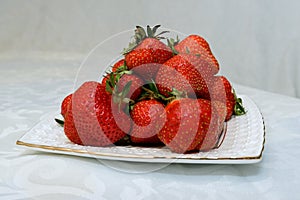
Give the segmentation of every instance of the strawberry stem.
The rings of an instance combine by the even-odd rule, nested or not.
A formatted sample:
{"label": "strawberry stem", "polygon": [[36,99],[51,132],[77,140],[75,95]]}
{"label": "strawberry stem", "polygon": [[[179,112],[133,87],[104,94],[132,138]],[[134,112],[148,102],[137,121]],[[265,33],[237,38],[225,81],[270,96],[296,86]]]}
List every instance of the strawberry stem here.
{"label": "strawberry stem", "polygon": [[[155,86],[147,86],[151,89],[145,88],[147,87],[142,87],[143,90],[147,92],[143,95],[141,97],[139,100],[140,102],[140,100],[149,99],[154,99],[162,101],[166,103],[167,103],[177,98],[175,96],[165,97],[164,95],[160,94],[155,84],[153,85]],[[153,84],[148,84],[151,85]],[[152,89],[155,88],[157,89]]]}

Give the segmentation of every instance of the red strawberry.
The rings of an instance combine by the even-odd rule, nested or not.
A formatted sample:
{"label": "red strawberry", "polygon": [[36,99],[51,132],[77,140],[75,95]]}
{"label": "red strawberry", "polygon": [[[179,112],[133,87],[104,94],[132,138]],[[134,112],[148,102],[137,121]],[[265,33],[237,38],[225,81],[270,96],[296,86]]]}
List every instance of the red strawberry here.
{"label": "red strawberry", "polygon": [[[140,95],[142,91],[141,87],[144,85],[144,81],[133,72],[132,70],[128,71],[124,61],[120,60],[112,67],[119,66],[120,67],[114,71],[116,72],[112,72],[106,75],[103,79],[101,84],[105,86],[108,93],[113,95],[114,104],[115,103],[120,105],[122,104],[121,108],[125,108],[124,107],[129,100],[133,100],[133,101],[137,100]],[[123,62],[123,65],[120,64]],[[126,102],[125,104],[123,103]]]}
{"label": "red strawberry", "polygon": [[135,33],[135,41],[129,44],[129,48],[124,51],[125,57],[125,61],[129,69],[135,69],[135,72],[139,74],[142,77],[149,80],[154,78],[160,65],[166,61],[173,56],[172,50],[166,45],[158,40],[162,38],[160,35],[165,32],[155,35],[156,30],[161,26],[159,24],[152,29],[147,25],[147,35],[143,28],[139,26],[136,27]]}
{"label": "red strawberry", "polygon": [[130,113],[132,119],[134,123],[132,128],[131,135],[131,140],[133,143],[142,144],[157,144],[162,142],[158,139],[157,134],[163,126],[165,122],[165,120],[164,105],[156,100],[152,99],[150,100],[144,100],[139,102],[134,105],[133,109]]}
{"label": "red strawberry", "polygon": [[[212,101],[217,101],[219,102],[215,104],[218,104],[219,112],[224,112],[225,117],[225,121],[227,121],[231,118],[233,114],[237,115],[241,115],[245,114],[245,111],[242,105],[241,99],[237,98],[231,85],[227,78],[223,76],[216,76],[215,78],[214,85],[212,91]],[[225,110],[223,105],[223,111],[219,111],[222,109],[222,104],[227,106]]]}
{"label": "red strawberry", "polygon": [[179,153],[183,153],[196,150],[203,149],[207,150],[213,148],[216,143],[217,142],[220,128],[219,127],[221,123],[217,117],[217,115],[213,113],[213,109],[211,107],[210,101],[202,99],[194,99],[184,98],[175,100],[168,104],[165,109],[166,111],[167,120],[164,126],[158,134],[159,139],[167,146],[173,151]]}
{"label": "red strawberry", "polygon": [[223,76],[217,76],[215,79],[215,80],[212,92],[212,101],[217,101],[226,105],[226,109],[225,119],[227,122],[231,117],[232,115],[234,110],[234,106],[236,102],[234,96],[230,82]]}
{"label": "red strawberry", "polygon": [[122,93],[120,92],[124,91],[124,87],[130,82],[131,82],[130,87],[130,89],[128,93],[125,97],[129,98],[132,100],[137,100],[137,99],[140,95],[142,91],[141,87],[144,85],[144,81],[140,78],[137,76],[133,74],[124,74],[119,80],[117,84],[116,83],[117,89],[117,93]]}
{"label": "red strawberry", "polygon": [[202,127],[204,131],[205,135],[202,139],[198,146],[195,148],[198,150],[205,151],[213,149],[216,146],[222,132],[224,124],[224,118],[219,117],[219,113],[218,110],[215,105],[210,102],[210,101],[202,99],[197,100],[200,105],[202,110],[201,111],[203,114],[200,115],[200,120],[202,124]]}
{"label": "red strawberry", "polygon": [[118,61],[113,65],[112,70],[114,72],[116,72],[120,67],[125,66],[125,61],[126,60],[122,59]]}
{"label": "red strawberry", "polygon": [[199,57],[194,55],[184,54],[178,54],[170,59],[161,66],[157,74],[155,81],[159,90],[159,92],[166,96],[169,96],[169,93],[174,89],[181,91],[186,91],[189,97],[196,96],[200,98],[210,99],[209,91],[212,84],[213,78],[213,74],[210,67],[209,69],[209,63]]}
{"label": "red strawberry", "polygon": [[[127,66],[125,65],[125,61],[126,60],[122,59],[118,61],[112,66],[112,72],[116,73],[116,72],[120,71],[118,72],[125,72],[127,70]],[[106,85],[106,82],[109,78],[112,73],[108,73],[107,71],[107,73],[103,78],[101,83],[102,85]]]}
{"label": "red strawberry", "polygon": [[103,78],[101,82],[101,83],[104,87],[105,85],[106,87],[107,81],[110,77],[110,74],[106,74]]}
{"label": "red strawberry", "polygon": [[130,130],[131,126],[130,118],[122,111],[120,111],[111,103],[112,97],[105,91],[105,87],[97,82],[89,81],[91,82],[86,82],[74,93],[71,105],[65,119],[64,130],[67,137],[73,142],[77,144],[95,146],[105,146],[110,145],[124,137]]}
{"label": "red strawberry", "polygon": [[200,36],[196,35],[189,35],[189,36],[180,42],[176,45],[175,44],[175,49],[177,52],[178,53],[187,53],[196,55],[200,55],[200,57],[204,59],[209,63],[210,63],[210,66],[213,70],[215,75],[219,70],[219,64],[218,62],[212,53],[210,48],[209,45],[205,39]]}
{"label": "red strawberry", "polygon": [[61,105],[61,115],[65,118],[67,112],[69,108],[70,102],[71,104],[73,94],[69,94],[69,95],[65,97]]}
{"label": "red strawberry", "polygon": [[[83,143],[80,136],[79,135],[76,128],[78,126],[74,124],[73,113],[71,110],[70,112],[68,112],[65,118],[65,120],[63,124],[65,134],[70,141],[76,144],[83,145]],[[72,105],[69,106],[72,107]]]}
{"label": "red strawberry", "polygon": [[[133,74],[123,74],[120,78],[119,74],[113,72],[110,74],[108,74],[108,77],[105,77],[106,79],[104,83],[102,83],[103,86],[105,82],[105,84],[106,92],[112,95],[113,99],[113,103],[117,105],[119,109],[124,110],[125,108],[129,108],[128,106],[130,102],[133,102],[137,100],[140,96],[142,92],[142,86],[144,85],[144,81],[140,78],[137,76]],[[114,78],[111,77],[113,76]]]}

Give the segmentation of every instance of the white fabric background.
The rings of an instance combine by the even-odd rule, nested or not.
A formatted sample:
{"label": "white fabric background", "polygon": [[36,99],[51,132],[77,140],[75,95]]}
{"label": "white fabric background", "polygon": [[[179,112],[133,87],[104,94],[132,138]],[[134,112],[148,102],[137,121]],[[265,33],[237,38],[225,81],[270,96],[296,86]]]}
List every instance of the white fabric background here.
{"label": "white fabric background", "polygon": [[103,0],[99,1],[67,0],[42,1],[38,0],[19,1],[15,0],[1,0],[0,5],[0,59],[21,57],[72,58],[81,59],[96,45],[111,35],[132,28],[136,25],[149,25],[161,24],[165,27],[185,33],[196,33],[205,37],[210,43],[213,51],[221,64],[221,73],[228,76],[230,80],[242,84],[288,95],[300,97],[300,72],[299,68],[300,38],[300,12],[298,12],[300,2],[296,0],[245,0],[241,1],[235,0],[220,0],[206,1],[202,0],[176,1],[157,0],[147,1],[133,0],[119,1]]}

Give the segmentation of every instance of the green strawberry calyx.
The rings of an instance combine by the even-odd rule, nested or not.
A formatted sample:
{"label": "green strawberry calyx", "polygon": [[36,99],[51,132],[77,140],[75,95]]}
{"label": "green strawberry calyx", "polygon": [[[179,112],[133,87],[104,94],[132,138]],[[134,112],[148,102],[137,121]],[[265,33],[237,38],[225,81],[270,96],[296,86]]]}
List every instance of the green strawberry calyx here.
{"label": "green strawberry calyx", "polygon": [[180,91],[174,88],[173,88],[171,92],[169,92],[169,96],[167,97],[160,93],[154,80],[150,80],[152,81],[146,85],[142,87],[143,91],[142,95],[141,96],[138,100],[139,101],[146,99],[154,99],[159,101],[165,104],[166,105],[172,101],[176,99],[183,98],[187,98],[187,93],[184,91]]}
{"label": "green strawberry calyx", "polygon": [[237,97],[235,90],[232,88],[234,96],[235,102],[236,102],[234,106],[234,115],[237,115],[238,116],[246,114],[247,111],[245,109],[242,103],[242,99]]}
{"label": "green strawberry calyx", "polygon": [[53,119],[61,126],[63,127],[65,122],[62,120],[57,118]]}
{"label": "green strawberry calyx", "polygon": [[154,80],[151,80],[151,82],[147,84],[142,87],[143,91],[139,99],[137,100],[140,101],[146,99],[155,99],[161,102],[165,102],[169,101],[169,97],[166,97],[160,93]]}
{"label": "green strawberry calyx", "polygon": [[106,91],[112,95],[113,102],[118,105],[120,111],[122,103],[129,104],[129,103],[133,104],[135,102],[131,99],[126,97],[130,90],[130,89],[132,82],[132,81],[127,82],[125,86],[123,87],[122,91],[119,91],[117,83],[118,83],[121,77],[125,74],[132,74],[133,72],[129,70],[128,69],[126,65],[125,63],[124,65],[120,66],[115,72],[111,72],[107,73],[108,77],[109,77],[106,83],[105,88],[106,86]]}
{"label": "green strawberry calyx", "polygon": [[117,103],[120,111],[121,108],[121,104],[124,103],[126,104],[133,103],[135,102],[131,99],[126,97],[130,90],[130,89],[132,82],[133,81],[128,81],[130,82],[127,82],[122,91],[118,93],[119,92],[115,92],[118,91],[118,86],[116,85],[114,89],[112,94],[113,98],[113,101],[116,105]]}
{"label": "green strawberry calyx", "polygon": [[122,76],[125,74],[132,74],[132,71],[128,70],[125,61],[124,64],[118,68],[115,72],[108,71],[105,76],[107,76],[109,77],[107,81],[106,82],[106,91],[111,94],[113,94],[114,89]]}
{"label": "green strawberry calyx", "polygon": [[147,33],[144,28],[140,26],[136,26],[135,33],[133,37],[133,41],[129,43],[129,46],[123,50],[122,54],[124,55],[129,53],[130,52],[137,46],[146,38],[154,38],[158,40],[163,39],[167,39],[161,35],[170,32],[168,31],[163,31],[157,34],[156,33],[157,29],[162,25],[157,25],[152,28],[148,25],[147,24],[147,29],[146,27]]}
{"label": "green strawberry calyx", "polygon": [[168,45],[171,49],[173,53],[173,55],[176,55],[180,53],[175,49],[175,47],[180,41],[179,37],[178,36],[177,34],[176,39],[173,38],[167,39],[167,43]]}
{"label": "green strawberry calyx", "polygon": [[173,88],[171,92],[168,93],[171,95],[172,98],[172,96],[176,99],[184,98],[188,98],[187,92],[185,91],[180,91],[175,88]]}

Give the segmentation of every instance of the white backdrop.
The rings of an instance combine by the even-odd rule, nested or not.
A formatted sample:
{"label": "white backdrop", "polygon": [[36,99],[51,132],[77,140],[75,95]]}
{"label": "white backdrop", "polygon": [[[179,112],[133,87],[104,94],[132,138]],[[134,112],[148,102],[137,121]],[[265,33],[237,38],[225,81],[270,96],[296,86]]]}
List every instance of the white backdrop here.
{"label": "white backdrop", "polygon": [[96,45],[111,35],[125,30],[132,29],[135,25],[160,24],[167,28],[174,29],[187,34],[196,33],[206,37],[221,65],[221,73],[229,77],[232,81],[249,86],[289,95],[300,97],[300,71],[299,67],[300,43],[300,15],[299,11],[300,1],[294,0],[287,1],[283,0],[220,0],[206,1],[202,0],[178,1],[155,0],[147,1],[131,0],[119,1],[103,0],[99,1],[69,0],[42,1],[34,0],[21,1],[17,0],[0,0],[0,56],[1,60],[23,57],[37,57],[43,59],[82,59]]}

